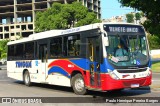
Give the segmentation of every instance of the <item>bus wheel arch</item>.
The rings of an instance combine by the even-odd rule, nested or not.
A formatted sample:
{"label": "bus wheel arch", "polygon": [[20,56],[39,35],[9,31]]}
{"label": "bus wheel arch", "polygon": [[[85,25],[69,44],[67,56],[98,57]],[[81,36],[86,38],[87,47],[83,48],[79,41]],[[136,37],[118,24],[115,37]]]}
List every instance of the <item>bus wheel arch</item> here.
{"label": "bus wheel arch", "polygon": [[85,86],[85,82],[82,74],[80,71],[73,71],[71,75],[71,85],[75,93],[79,95],[83,95],[87,93],[87,90]]}
{"label": "bus wheel arch", "polygon": [[27,86],[31,86],[31,81],[29,71],[26,69],[24,69],[23,72],[23,80],[25,85]]}

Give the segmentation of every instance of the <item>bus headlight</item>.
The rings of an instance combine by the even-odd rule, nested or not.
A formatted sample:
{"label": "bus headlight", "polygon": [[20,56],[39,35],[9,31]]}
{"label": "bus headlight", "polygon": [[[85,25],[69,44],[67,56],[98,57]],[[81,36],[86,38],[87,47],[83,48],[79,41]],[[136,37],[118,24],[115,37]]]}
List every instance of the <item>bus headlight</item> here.
{"label": "bus headlight", "polygon": [[108,72],[109,74],[112,78],[117,80],[120,79],[114,72],[109,69],[108,68]]}
{"label": "bus headlight", "polygon": [[150,69],[147,76],[151,76],[152,72],[151,74],[151,70]]}

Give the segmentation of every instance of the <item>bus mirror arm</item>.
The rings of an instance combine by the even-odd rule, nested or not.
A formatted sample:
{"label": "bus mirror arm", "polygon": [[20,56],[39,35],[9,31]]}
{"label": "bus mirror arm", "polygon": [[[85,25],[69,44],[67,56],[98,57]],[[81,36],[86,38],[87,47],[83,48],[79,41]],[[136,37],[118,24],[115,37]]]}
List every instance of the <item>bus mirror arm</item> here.
{"label": "bus mirror arm", "polygon": [[109,42],[108,37],[104,37],[103,42],[104,42],[104,46],[109,46]]}
{"label": "bus mirror arm", "polygon": [[[99,51],[99,57],[100,59],[99,59],[99,63],[101,63],[102,64],[103,63],[103,46],[102,46],[102,41],[100,42],[100,51]],[[102,39],[101,39],[102,40]]]}

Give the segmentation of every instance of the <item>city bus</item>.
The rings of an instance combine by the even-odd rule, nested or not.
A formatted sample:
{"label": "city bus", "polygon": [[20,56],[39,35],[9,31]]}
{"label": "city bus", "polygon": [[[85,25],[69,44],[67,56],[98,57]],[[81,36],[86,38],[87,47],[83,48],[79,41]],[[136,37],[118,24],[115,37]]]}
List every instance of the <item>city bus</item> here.
{"label": "city bus", "polygon": [[52,30],[33,34],[29,35],[29,37],[14,41],[8,42],[7,73],[8,77],[22,81],[24,81],[25,85],[29,86],[34,83],[41,83],[61,86],[72,87],[74,92],[81,95],[86,94],[88,90],[105,91],[116,91],[121,90],[127,88],[137,88],[150,85],[152,76],[151,67],[151,60],[150,56],[148,43],[144,28],[140,25],[131,24],[123,23],[97,23],[95,24],[87,25],[79,27],[63,30]]}

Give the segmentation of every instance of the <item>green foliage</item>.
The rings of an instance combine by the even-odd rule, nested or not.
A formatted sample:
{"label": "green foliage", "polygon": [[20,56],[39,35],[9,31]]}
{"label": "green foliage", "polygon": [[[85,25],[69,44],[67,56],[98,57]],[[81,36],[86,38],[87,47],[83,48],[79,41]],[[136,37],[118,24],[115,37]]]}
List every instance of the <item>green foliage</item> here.
{"label": "green foliage", "polygon": [[76,27],[90,24],[97,23],[101,22],[101,21],[96,19],[97,16],[95,16],[97,15],[92,12],[88,12],[85,18],[80,20],[80,21],[77,22]]}
{"label": "green foliage", "polygon": [[149,35],[146,37],[148,37],[149,45],[151,50],[156,49],[160,49],[160,38],[158,36],[152,35],[153,36]]}
{"label": "green foliage", "polygon": [[156,62],[152,62],[152,72],[156,72],[160,73],[160,62],[158,61]]}
{"label": "green foliage", "polygon": [[127,22],[129,23],[133,23],[134,21],[134,16],[131,12],[130,14],[126,14]]}
{"label": "green foliage", "polygon": [[[158,24],[158,22],[157,23],[153,23],[151,20],[148,20],[144,22],[143,26],[144,25],[145,29],[150,33],[154,35],[157,35],[160,36],[160,24]],[[160,22],[159,23],[160,23]]]}
{"label": "green foliage", "polygon": [[135,9],[139,11],[141,11],[145,14],[143,15],[146,16],[148,20],[148,22],[147,20],[144,24],[144,28],[145,27],[147,31],[153,35],[160,35],[160,10],[159,3],[160,5],[160,0],[118,0],[122,5],[123,6],[130,7]]}
{"label": "green foliage", "polygon": [[141,16],[141,13],[137,12],[135,15],[136,20],[140,20]]}
{"label": "green foliage", "polygon": [[86,25],[94,23],[101,22],[101,21],[97,19],[97,17],[95,13],[91,12],[88,11],[88,8],[84,7],[80,2],[74,2],[71,4],[67,4],[53,3],[52,7],[43,12],[38,12],[36,13],[35,30],[36,32],[40,32],[48,30],[57,29],[67,29],[72,27]]}
{"label": "green foliage", "polygon": [[8,44],[9,40],[1,40],[0,43],[0,55],[1,53],[0,59],[8,57],[7,56],[7,42]]}

